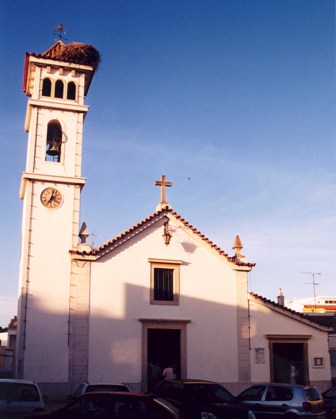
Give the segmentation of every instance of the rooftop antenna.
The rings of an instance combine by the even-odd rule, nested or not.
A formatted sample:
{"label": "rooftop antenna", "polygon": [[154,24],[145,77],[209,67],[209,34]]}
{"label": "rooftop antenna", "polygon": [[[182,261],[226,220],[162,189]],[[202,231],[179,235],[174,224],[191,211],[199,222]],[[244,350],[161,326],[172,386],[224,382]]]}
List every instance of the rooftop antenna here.
{"label": "rooftop antenna", "polygon": [[300,273],[308,274],[312,276],[312,282],[307,282],[304,284],[309,284],[313,285],[314,295],[314,310],[316,313],[316,286],[320,284],[316,282],[315,277],[317,275],[322,275],[322,273],[318,272],[302,272]]}
{"label": "rooftop antenna", "polygon": [[64,25],[62,24],[60,24],[56,26],[53,32],[61,41],[62,39],[66,40],[68,39],[63,36],[66,35],[66,31]]}

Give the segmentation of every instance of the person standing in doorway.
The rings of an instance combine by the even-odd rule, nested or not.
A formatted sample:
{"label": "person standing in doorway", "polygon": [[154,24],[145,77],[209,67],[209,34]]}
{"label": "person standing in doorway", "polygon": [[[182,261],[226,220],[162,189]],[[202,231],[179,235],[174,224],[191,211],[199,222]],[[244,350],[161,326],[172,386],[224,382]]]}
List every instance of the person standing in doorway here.
{"label": "person standing in doorway", "polygon": [[295,365],[292,363],[290,366],[290,383],[292,384],[296,384],[297,374],[298,376],[297,371]]}
{"label": "person standing in doorway", "polygon": [[172,366],[168,366],[170,367],[166,367],[163,371],[163,375],[162,373],[163,379],[167,380],[168,379],[174,379],[175,377],[175,376]]}

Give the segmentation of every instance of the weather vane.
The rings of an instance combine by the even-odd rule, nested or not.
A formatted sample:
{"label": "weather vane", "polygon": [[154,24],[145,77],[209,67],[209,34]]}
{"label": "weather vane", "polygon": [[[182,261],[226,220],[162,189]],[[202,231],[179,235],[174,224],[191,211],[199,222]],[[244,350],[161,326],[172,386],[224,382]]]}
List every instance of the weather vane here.
{"label": "weather vane", "polygon": [[56,26],[53,33],[61,40],[63,39],[66,40],[68,39],[63,36],[66,35],[66,31],[63,25],[64,24],[60,24]]}

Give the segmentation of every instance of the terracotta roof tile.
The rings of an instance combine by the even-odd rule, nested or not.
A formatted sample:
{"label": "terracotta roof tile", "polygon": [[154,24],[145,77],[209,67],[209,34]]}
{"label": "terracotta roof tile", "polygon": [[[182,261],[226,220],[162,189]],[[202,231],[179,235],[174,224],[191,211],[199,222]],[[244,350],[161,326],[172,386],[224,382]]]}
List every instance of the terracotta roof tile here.
{"label": "terracotta roof tile", "polygon": [[268,306],[273,307],[273,308],[278,310],[283,311],[283,313],[309,322],[313,324],[313,325],[317,325],[321,327],[325,327],[327,326],[323,325],[310,316],[306,314],[302,313],[296,311],[281,305],[271,300],[252,292],[250,292],[250,295],[256,299],[261,301]]}
{"label": "terracotta roof tile", "polygon": [[145,225],[151,222],[155,222],[165,217],[167,213],[169,213],[182,223],[195,234],[197,235],[210,246],[216,250],[219,254],[225,257],[228,261],[233,263],[238,266],[242,266],[251,267],[255,266],[255,263],[242,262],[235,256],[230,256],[198,230],[172,209],[170,207],[166,207],[162,209],[157,211],[123,232],[109,241],[94,249],[89,252],[81,251],[72,251],[71,253],[80,255],[84,255],[101,256],[109,251],[108,249],[112,247],[118,243],[118,242],[126,240],[129,236],[133,237],[132,233],[139,234],[142,230]]}

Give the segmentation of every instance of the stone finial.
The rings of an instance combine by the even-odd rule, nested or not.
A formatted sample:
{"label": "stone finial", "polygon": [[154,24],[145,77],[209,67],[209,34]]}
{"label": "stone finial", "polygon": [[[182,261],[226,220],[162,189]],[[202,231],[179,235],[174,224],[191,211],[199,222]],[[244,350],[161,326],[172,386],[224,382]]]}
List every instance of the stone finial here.
{"label": "stone finial", "polygon": [[90,244],[86,242],[88,235],[89,237],[89,232],[85,222],[83,222],[79,233],[79,238],[80,236],[81,241],[78,245],[78,250],[81,251],[85,251],[89,252],[91,250],[91,246]]}
{"label": "stone finial", "polygon": [[244,260],[246,256],[242,255],[241,251],[243,247],[241,240],[238,234],[235,238],[232,248],[235,252],[235,257],[240,260]]}
{"label": "stone finial", "polygon": [[284,302],[284,296],[281,288],[279,288],[277,299],[279,305],[283,306],[285,305]]}

